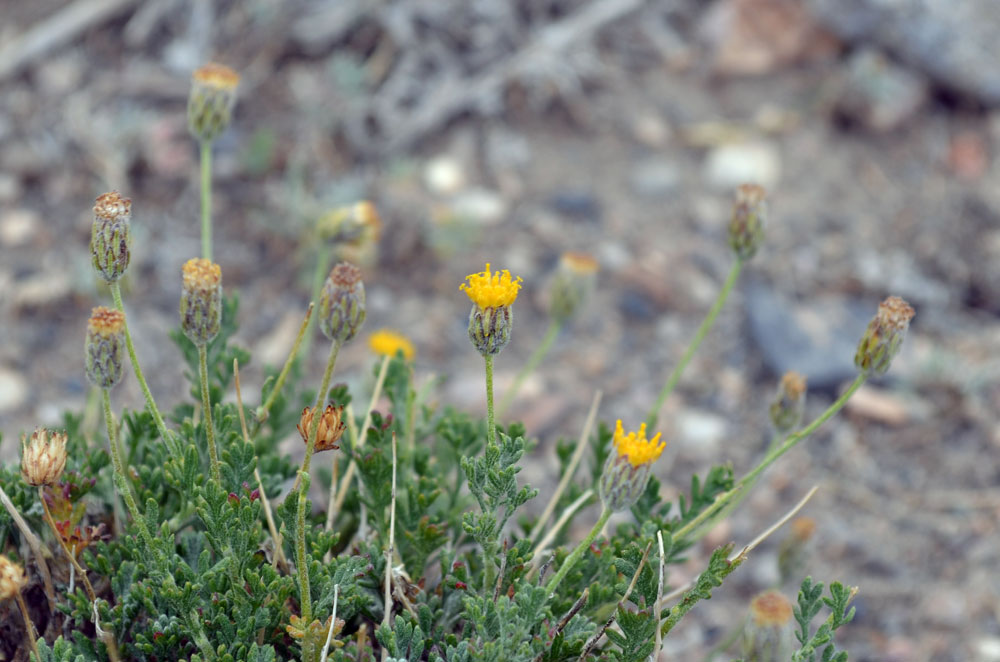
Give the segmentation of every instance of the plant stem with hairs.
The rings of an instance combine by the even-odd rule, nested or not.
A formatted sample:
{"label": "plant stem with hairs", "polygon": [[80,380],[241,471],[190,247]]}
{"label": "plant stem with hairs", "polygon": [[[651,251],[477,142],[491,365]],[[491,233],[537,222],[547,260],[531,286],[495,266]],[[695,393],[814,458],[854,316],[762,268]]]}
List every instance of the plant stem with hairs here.
{"label": "plant stem with hairs", "polygon": [[205,140],[200,142],[200,168],[202,243],[202,257],[212,261],[212,182],[211,173],[212,151],[212,141]]}
{"label": "plant stem with hairs", "polygon": [[200,384],[205,428],[213,478],[221,485],[222,481],[214,430],[214,426],[208,381],[207,356],[207,347],[203,344],[198,344]]}
{"label": "plant stem with hairs", "polygon": [[557,572],[549,581],[545,586],[547,594],[551,596],[562,581],[600,533],[612,514],[611,509],[605,506],[600,516],[594,526],[588,534],[576,547],[564,561]]}

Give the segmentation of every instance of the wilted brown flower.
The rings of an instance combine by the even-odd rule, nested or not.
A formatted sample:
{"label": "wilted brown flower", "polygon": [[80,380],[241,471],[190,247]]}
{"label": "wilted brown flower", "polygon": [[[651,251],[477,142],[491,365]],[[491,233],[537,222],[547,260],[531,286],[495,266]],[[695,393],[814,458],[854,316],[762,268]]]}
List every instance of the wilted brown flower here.
{"label": "wilted brown flower", "polygon": [[21,474],[26,483],[32,486],[52,485],[57,482],[64,469],[67,457],[66,444],[68,439],[65,432],[51,432],[44,428],[37,428],[29,437],[22,435]]}
{"label": "wilted brown flower", "polygon": [[[338,442],[347,426],[342,419],[343,406],[328,405],[323,412],[319,421],[314,452],[320,452],[339,448]],[[314,408],[305,407],[303,411],[297,428],[301,435],[304,443],[308,444],[309,433],[312,425]]]}

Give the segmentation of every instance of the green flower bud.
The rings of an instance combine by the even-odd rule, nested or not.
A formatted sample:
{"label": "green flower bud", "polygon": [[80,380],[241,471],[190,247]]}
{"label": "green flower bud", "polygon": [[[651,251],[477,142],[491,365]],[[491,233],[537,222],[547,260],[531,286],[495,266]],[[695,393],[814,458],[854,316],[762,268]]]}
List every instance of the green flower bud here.
{"label": "green flower bud", "polygon": [[880,304],[876,315],[869,324],[859,344],[855,357],[855,365],[863,373],[870,375],[880,375],[885,373],[899,350],[911,320],[915,315],[914,309],[901,298],[893,296],[887,298]]}
{"label": "green flower bud", "polygon": [[93,309],[88,323],[85,346],[85,363],[87,379],[96,386],[103,389],[110,389],[119,383],[123,376],[125,345],[125,316],[122,312],[102,306]]}
{"label": "green flower bud", "polygon": [[757,595],[752,601],[743,633],[742,642],[744,662],[788,662],[794,652],[793,641],[793,608],[791,603],[777,591],[770,590]]}
{"label": "green flower bud", "polygon": [[775,396],[769,408],[770,419],[775,432],[781,435],[786,435],[798,427],[802,420],[805,406],[806,380],[802,375],[790,370],[782,377]]}
{"label": "green flower bud", "polygon": [[207,345],[218,333],[221,325],[222,303],[221,268],[210,260],[202,258],[192,258],[182,266],[182,291],[180,306],[181,327],[186,336],[197,346]]}
{"label": "green flower bud", "polygon": [[236,91],[240,78],[238,74],[230,68],[220,64],[209,63],[194,71],[188,103],[188,123],[190,132],[201,142],[212,142],[229,126],[236,97]]}
{"label": "green flower bud", "polygon": [[120,196],[117,192],[109,192],[98,197],[95,202],[90,247],[93,266],[106,282],[115,282],[123,275],[130,263],[130,228],[131,200]]}
{"label": "green flower bud", "polygon": [[765,190],[758,185],[746,184],[737,188],[736,199],[728,230],[730,246],[741,260],[748,260],[756,253],[763,240],[764,232],[764,223],[767,215],[766,194]]}
{"label": "green flower bud", "polygon": [[360,269],[352,264],[343,262],[333,268],[325,282],[320,300],[319,315],[321,330],[329,340],[344,343],[354,337],[364,322],[366,315],[366,297]]}
{"label": "green flower bud", "polygon": [[592,293],[595,285],[598,262],[591,256],[579,253],[566,252],[562,255],[556,272],[550,284],[550,314],[557,323],[564,323],[578,313]]}

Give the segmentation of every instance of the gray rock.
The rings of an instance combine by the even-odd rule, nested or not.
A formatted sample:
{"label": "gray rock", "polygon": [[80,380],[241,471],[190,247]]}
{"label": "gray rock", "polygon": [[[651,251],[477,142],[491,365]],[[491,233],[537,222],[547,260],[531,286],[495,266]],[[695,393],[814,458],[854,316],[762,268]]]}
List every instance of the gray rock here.
{"label": "gray rock", "polygon": [[858,375],[853,360],[857,344],[877,307],[875,303],[833,297],[815,298],[803,303],[793,302],[775,291],[767,284],[758,280],[747,280],[744,299],[751,335],[757,345],[768,368],[777,376],[793,370],[805,375],[810,389],[833,389]]}
{"label": "gray rock", "polygon": [[995,0],[807,0],[808,5],[818,19],[845,41],[876,43],[922,71],[945,87],[957,90],[991,104],[1000,104],[1000,69],[997,65],[997,36],[1000,32],[1000,7]]}
{"label": "gray rock", "polygon": [[638,162],[632,167],[629,180],[632,190],[640,197],[654,199],[667,197],[673,193],[680,187],[682,174],[679,165],[672,160],[662,157],[651,157]]}
{"label": "gray rock", "polygon": [[926,100],[928,91],[926,81],[911,71],[899,66],[874,49],[864,49],[851,56],[842,92],[837,104],[839,111],[875,131],[887,131],[897,128],[917,112]]}

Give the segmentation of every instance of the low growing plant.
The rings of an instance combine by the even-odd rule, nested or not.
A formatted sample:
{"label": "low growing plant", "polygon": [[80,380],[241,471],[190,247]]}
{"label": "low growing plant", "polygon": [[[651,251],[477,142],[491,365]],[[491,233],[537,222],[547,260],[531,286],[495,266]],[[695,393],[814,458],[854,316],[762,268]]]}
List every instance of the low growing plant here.
{"label": "low growing plant", "polygon": [[[804,380],[794,374],[784,378],[771,410],[773,441],[759,464],[738,479],[727,465],[691,478],[689,491],[673,502],[663,500],[655,468],[666,443],[655,430],[660,410],[764,235],[765,197],[759,186],[740,187],[728,231],[735,264],[715,304],[640,425],[597,423],[598,397],[576,443],[559,446],[560,481],[544,507],[527,507],[541,492],[518,480],[530,434],[521,424],[496,419],[492,367],[514,331],[514,307],[522,280],[488,265],[459,285],[471,303],[468,336],[484,360],[487,419],[446,407],[436,408],[415,385],[412,342],[388,329],[370,336],[377,357],[373,393],[355,394],[333,380],[340,348],[357,337],[366,317],[365,291],[360,269],[344,262],[331,269],[280,373],[269,375],[253,404],[245,401],[238,370],[251,356],[233,343],[239,299],[222,294],[222,269],[212,261],[209,204],[203,207],[203,255],[184,264],[180,286],[180,331],[172,335],[186,366],[191,395],[161,411],[145,382],[130,335],[118,281],[129,266],[131,201],[113,192],[97,198],[91,248],[95,269],[109,284],[114,307],[96,307],[87,324],[83,369],[103,402],[104,435],[89,435],[80,415],[66,414],[64,431],[37,430],[22,440],[21,465],[0,468],[0,608],[4,608],[2,655],[40,660],[344,661],[541,662],[654,659],[672,628],[744,563],[756,542],[717,548],[688,586],[668,587],[665,569],[682,561],[713,523],[728,514],[767,468],[836,413],[869,376],[887,371],[914,311],[898,297],[884,301],[857,348],[858,377],[826,411],[803,426]],[[822,585],[805,578],[795,607],[778,593],[755,598],[742,635],[745,660],[846,660],[833,641],[834,631],[851,620],[853,590],[833,582],[825,598]],[[210,146],[228,121],[237,77],[227,70],[206,69],[196,76],[189,117],[201,147],[205,199],[210,200]],[[569,255],[552,284],[552,329],[498,408],[506,409],[526,375],[541,363],[557,334],[580,309],[593,286],[597,263],[587,256]],[[299,350],[314,316],[325,339],[328,357],[318,389],[303,380]],[[143,411],[115,411],[113,389],[125,378],[129,362],[147,401]],[[601,512],[583,540],[570,540],[565,525],[590,503],[601,503]],[[300,465],[278,452],[278,442],[298,428],[306,451]],[[332,458],[329,484],[311,460],[324,451]],[[790,569],[801,544],[781,550]],[[375,211],[365,206],[368,227]],[[590,471],[580,468],[589,453]]]}

